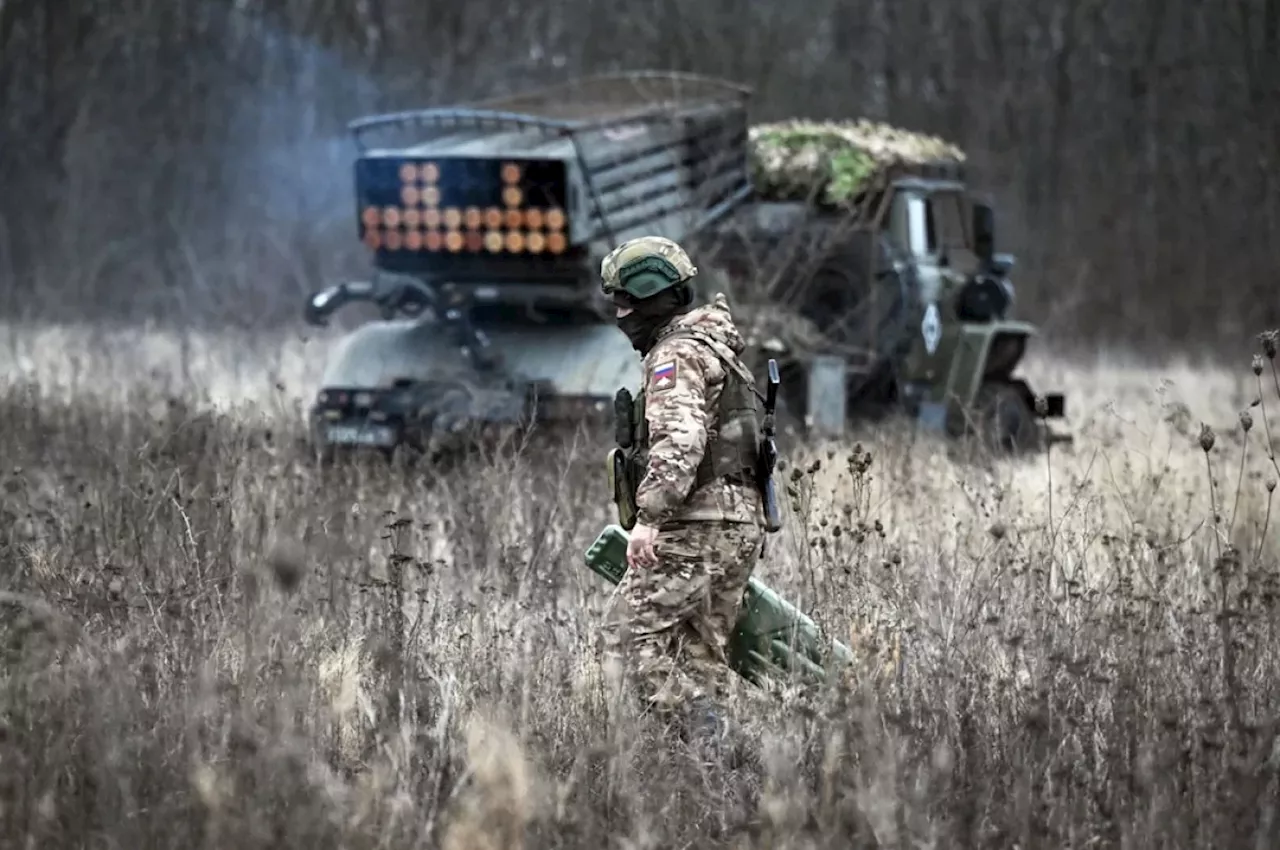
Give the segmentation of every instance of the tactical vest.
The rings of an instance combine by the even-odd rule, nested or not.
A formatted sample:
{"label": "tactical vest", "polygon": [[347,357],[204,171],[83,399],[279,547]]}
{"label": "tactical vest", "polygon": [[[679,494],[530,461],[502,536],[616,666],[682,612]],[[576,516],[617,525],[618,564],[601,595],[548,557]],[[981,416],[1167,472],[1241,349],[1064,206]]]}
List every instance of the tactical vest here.
{"label": "tactical vest", "polygon": [[[716,410],[716,435],[708,438],[702,459],[696,471],[693,490],[722,479],[735,483],[754,485],[761,440],[761,431],[757,415],[757,399],[761,398],[755,387],[754,378],[732,351],[721,343],[695,329],[680,329],[661,338],[660,342],[683,337],[695,339],[708,347],[726,368],[726,376]],[[650,435],[645,414],[645,389],[642,385],[632,407],[631,432],[634,436],[633,446],[628,458],[630,470],[628,477],[632,505],[648,464]]]}

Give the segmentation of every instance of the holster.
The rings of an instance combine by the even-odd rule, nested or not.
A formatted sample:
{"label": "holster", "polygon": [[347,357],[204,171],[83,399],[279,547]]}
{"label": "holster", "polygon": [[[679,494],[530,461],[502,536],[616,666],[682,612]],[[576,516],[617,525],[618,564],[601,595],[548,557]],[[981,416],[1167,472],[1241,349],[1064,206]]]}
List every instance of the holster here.
{"label": "holster", "polygon": [[636,438],[633,422],[633,398],[628,389],[622,388],[617,392],[614,402],[615,436],[617,446],[607,454],[607,474],[611,493],[618,512],[619,524],[628,531],[636,525],[638,509],[634,498],[635,488],[638,482],[633,480],[633,468],[629,452],[635,444]]}
{"label": "holster", "polygon": [[617,509],[619,524],[628,531],[635,526],[637,519],[637,508],[632,495],[635,491],[632,482],[631,468],[624,450],[620,447],[615,447],[609,451],[607,458],[607,476],[612,497]]}

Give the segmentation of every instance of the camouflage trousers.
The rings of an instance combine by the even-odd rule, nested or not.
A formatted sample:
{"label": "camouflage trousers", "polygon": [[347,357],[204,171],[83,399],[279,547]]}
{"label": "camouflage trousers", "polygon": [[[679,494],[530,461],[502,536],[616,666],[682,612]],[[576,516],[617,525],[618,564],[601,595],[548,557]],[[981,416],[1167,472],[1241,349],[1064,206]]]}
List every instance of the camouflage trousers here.
{"label": "camouflage trousers", "polygon": [[708,698],[718,701],[725,696],[733,672],[727,665],[727,643],[736,623],[744,590],[759,557],[763,529],[753,524],[709,521],[689,521],[661,528],[654,542],[658,565],[645,569],[629,568],[621,581],[605,632],[606,654],[619,663],[646,706],[665,714],[682,711],[692,701]]}

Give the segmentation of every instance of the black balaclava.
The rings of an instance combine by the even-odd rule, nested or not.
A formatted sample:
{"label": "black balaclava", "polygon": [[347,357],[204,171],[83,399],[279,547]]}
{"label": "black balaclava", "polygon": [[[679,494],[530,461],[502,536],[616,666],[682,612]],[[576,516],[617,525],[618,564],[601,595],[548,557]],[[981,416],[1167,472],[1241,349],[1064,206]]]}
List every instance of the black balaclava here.
{"label": "black balaclava", "polygon": [[691,299],[683,286],[661,292],[647,299],[636,299],[623,292],[617,293],[614,298],[615,305],[633,308],[632,312],[616,320],[618,328],[629,338],[633,347],[643,356],[652,348],[658,331],[676,315],[688,312],[691,307]]}

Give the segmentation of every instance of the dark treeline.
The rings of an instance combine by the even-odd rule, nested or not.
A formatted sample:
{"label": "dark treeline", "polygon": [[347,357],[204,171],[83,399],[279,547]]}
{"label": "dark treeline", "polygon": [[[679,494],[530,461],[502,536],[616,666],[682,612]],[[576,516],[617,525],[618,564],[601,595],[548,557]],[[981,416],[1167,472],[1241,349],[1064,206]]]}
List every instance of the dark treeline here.
{"label": "dark treeline", "polygon": [[970,151],[976,182],[999,202],[1004,248],[1018,253],[1021,306],[1053,336],[1085,334],[1136,342],[1238,339],[1280,322],[1280,141],[1280,0],[1136,0],[1121,7],[1096,0],[805,0],[656,0],[638,5],[594,0],[556,0],[542,4],[435,0],[186,0],[10,0],[0,5],[0,276],[5,311],[93,308],[99,315],[205,316],[221,321],[296,317],[301,293],[366,268],[355,238],[344,122],[365,111],[447,103],[591,71],[644,67],[688,70],[728,77],[756,87],[757,118],[866,116],[948,136]]}

